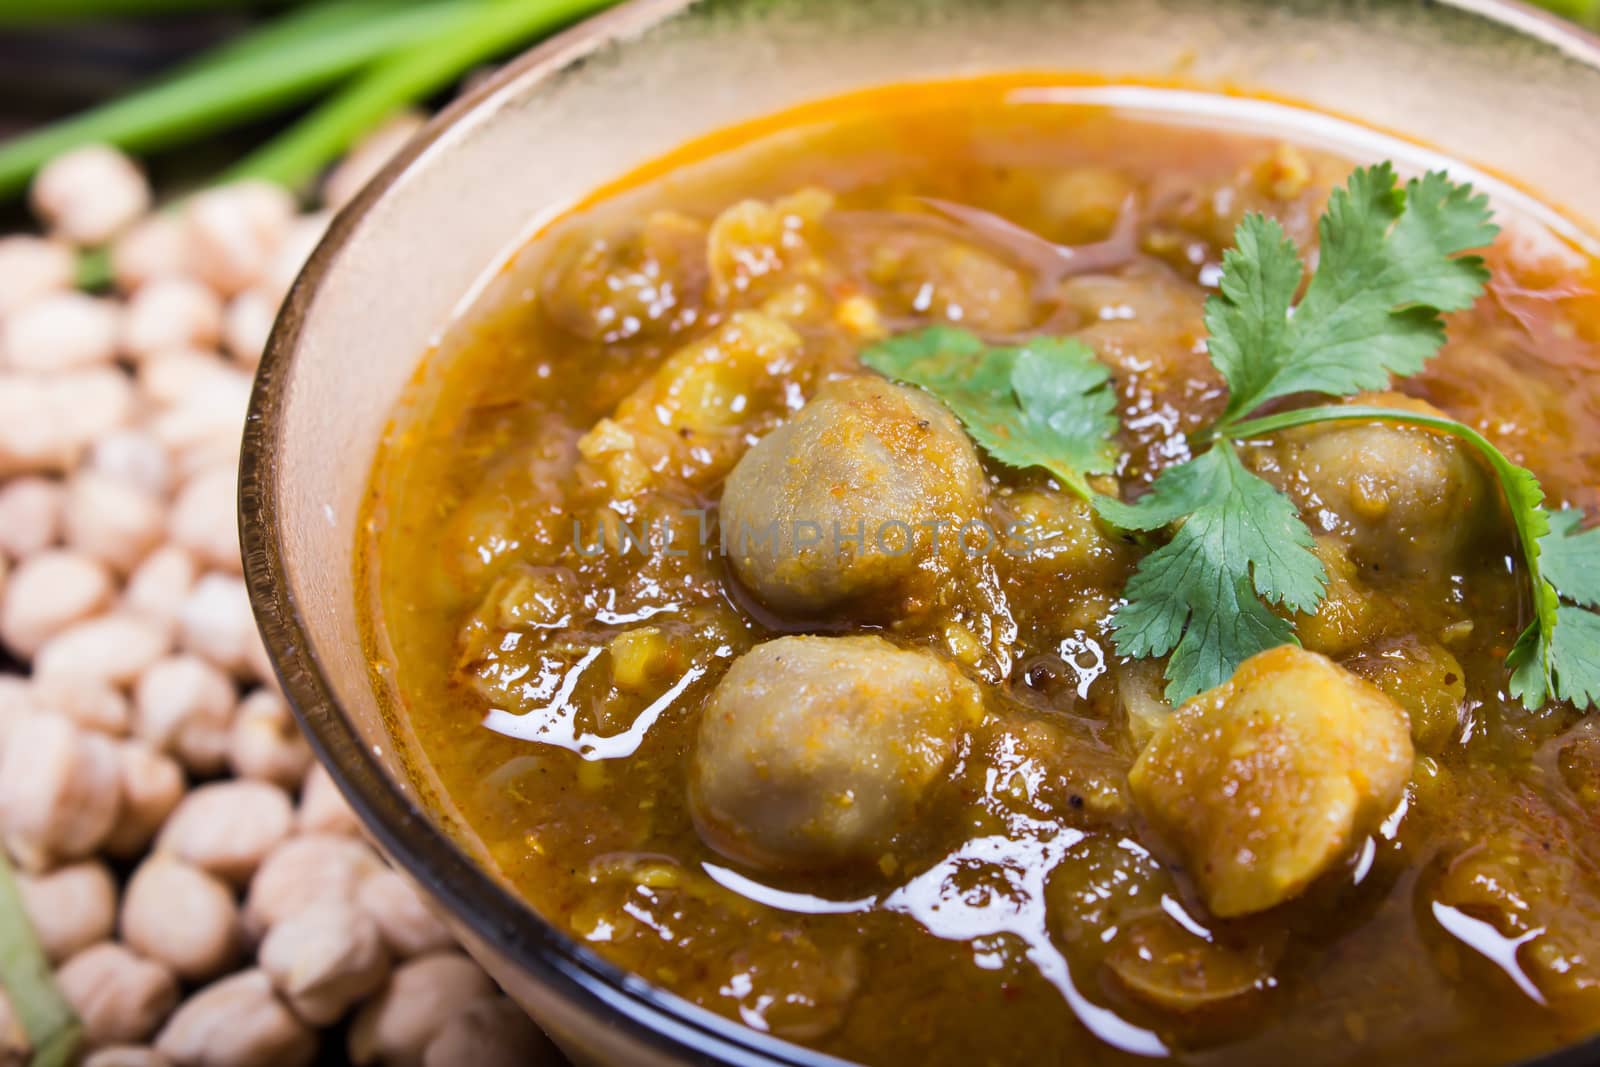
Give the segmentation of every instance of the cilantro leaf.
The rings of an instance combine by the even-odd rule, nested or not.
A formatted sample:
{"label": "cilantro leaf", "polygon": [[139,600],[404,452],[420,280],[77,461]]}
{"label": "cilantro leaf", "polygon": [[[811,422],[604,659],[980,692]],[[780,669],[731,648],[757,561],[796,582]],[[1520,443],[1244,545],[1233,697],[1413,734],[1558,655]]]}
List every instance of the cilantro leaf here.
{"label": "cilantro leaf", "polygon": [[1600,530],[1578,531],[1584,517],[1580,510],[1564,510],[1552,513],[1537,509],[1545,527],[1537,540],[1538,550],[1530,566],[1535,578],[1535,618],[1517,641],[1506,661],[1512,672],[1509,691],[1532,709],[1540,706],[1553,696],[1585,709],[1600,703],[1600,616],[1586,608],[1600,607]]}
{"label": "cilantro leaf", "polygon": [[1517,639],[1506,658],[1505,664],[1510,673],[1508,688],[1510,695],[1519,699],[1531,710],[1540,708],[1549,700],[1554,688],[1553,654],[1554,632],[1559,622],[1560,601],[1552,586],[1541,580],[1534,587],[1534,619]]}
{"label": "cilantro leaf", "polygon": [[1600,704],[1600,614],[1576,606],[1562,605],[1558,612],[1558,621],[1551,640],[1551,658],[1554,664],[1555,694],[1559,699],[1569,701],[1582,710]]}
{"label": "cilantro leaf", "polygon": [[994,459],[1017,468],[1041,467],[1053,473],[1065,487],[1087,500],[1092,496],[1086,477],[1112,471],[1118,454],[1114,438],[1118,425],[1109,371],[1085,344],[1074,339],[1037,338],[1015,347],[991,347],[966,329],[937,326],[880,341],[861,354],[862,363],[892,378],[921,387],[943,401],[962,422],[972,436]]}
{"label": "cilantro leaf", "polygon": [[1133,505],[1101,497],[1095,505],[1106,520],[1129,530],[1153,530],[1184,519],[1169,543],[1143,559],[1125,589],[1126,602],[1113,615],[1114,641],[1119,654],[1135,657],[1170,655],[1166,696],[1174,705],[1223,682],[1251,655],[1295,640],[1291,623],[1268,610],[1261,598],[1292,611],[1314,611],[1324,594],[1327,572],[1311,550],[1312,536],[1289,498],[1243,466],[1230,443],[1222,441],[1197,458],[1162,472],[1147,495]]}
{"label": "cilantro leaf", "polygon": [[1221,293],[1208,301],[1206,319],[1213,361],[1230,387],[1230,401],[1219,426],[1223,428],[1271,400],[1305,391],[1340,396],[1386,387],[1391,376],[1416,374],[1445,340],[1441,313],[1471,306],[1489,277],[1481,257],[1459,254],[1489,244],[1497,233],[1485,197],[1435,171],[1400,188],[1390,163],[1354,170],[1346,186],[1333,192],[1319,226],[1319,263],[1302,300],[1290,310],[1302,273],[1295,249],[1277,223],[1258,215],[1248,216],[1237,229],[1236,247],[1225,255]]}
{"label": "cilantro leaf", "polygon": [[1549,533],[1540,539],[1542,572],[1563,598],[1589,608],[1600,608],[1600,527],[1578,532],[1585,516],[1582,511],[1566,509],[1548,514]]}

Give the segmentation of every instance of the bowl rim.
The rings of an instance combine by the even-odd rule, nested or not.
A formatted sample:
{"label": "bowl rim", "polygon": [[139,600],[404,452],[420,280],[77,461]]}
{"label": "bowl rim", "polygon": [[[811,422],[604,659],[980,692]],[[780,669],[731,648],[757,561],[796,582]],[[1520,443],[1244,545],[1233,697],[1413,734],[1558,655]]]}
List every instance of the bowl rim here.
{"label": "bowl rim", "polygon": [[[842,1059],[778,1039],[703,1008],[605,959],[551,923],[482,868],[392,779],[341,709],[285,580],[276,488],[276,446],[289,369],[295,359],[304,322],[325,276],[335,269],[343,247],[390,188],[465,119],[488,119],[502,94],[554,76],[609,46],[699,5],[703,0],[627,0],[577,23],[514,59],[439,111],[334,218],[285,298],[270,334],[251,390],[240,456],[238,512],[245,583],[259,630],[280,686],[316,756],[384,853],[447,907],[453,919],[571,1009],[608,1018],[622,1040],[682,1062],[759,1066],[851,1067]],[[1472,13],[1600,67],[1600,36],[1522,0],[1418,0]],[[1575,1067],[1600,1061],[1600,1035],[1526,1061],[1523,1067]]]}

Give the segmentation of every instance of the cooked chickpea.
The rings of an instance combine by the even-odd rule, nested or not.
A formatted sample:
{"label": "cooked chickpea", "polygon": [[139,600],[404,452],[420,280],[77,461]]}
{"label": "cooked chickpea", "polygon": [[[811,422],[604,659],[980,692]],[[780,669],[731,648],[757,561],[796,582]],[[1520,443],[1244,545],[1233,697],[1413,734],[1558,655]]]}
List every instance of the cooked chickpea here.
{"label": "cooked chickpea", "polygon": [[1263,911],[1295,896],[1344,857],[1397,804],[1411,770],[1414,753],[1404,711],[1382,692],[1318,654],[1287,644],[1247,659],[1228,682],[1193,699],[1164,720],[1127,775],[1141,812],[1183,853],[1211,912],[1222,918]]}
{"label": "cooked chickpea", "polygon": [[[922,391],[867,376],[828,382],[798,414],[753,446],[728,475],[721,506],[722,527],[733,572],[769,608],[806,620],[849,606],[864,617],[896,617],[904,601],[940,581],[957,552],[955,530],[981,515],[987,491],[984,475],[972,443],[948,409]],[[935,521],[945,526],[943,538],[928,526]]]}
{"label": "cooked chickpea", "polygon": [[925,652],[899,649],[877,635],[839,637],[784,637],[761,644],[734,662],[705,706],[690,768],[689,798],[697,829],[709,845],[736,860],[762,869],[813,870],[875,864],[930,802],[949,773],[963,738],[982,714],[978,688],[948,664]]}
{"label": "cooked chickpea", "polygon": [[[1277,446],[1282,470],[1268,474],[1281,482],[1307,516],[1316,516],[1326,532],[1336,535],[1348,545],[1351,558],[1369,574],[1436,575],[1443,578],[1482,537],[1485,526],[1484,502],[1491,498],[1486,476],[1463,444],[1424,429],[1379,423],[1333,423],[1286,432]],[[1375,393],[1353,397],[1353,402],[1440,415],[1430,404],[1396,393]]]}

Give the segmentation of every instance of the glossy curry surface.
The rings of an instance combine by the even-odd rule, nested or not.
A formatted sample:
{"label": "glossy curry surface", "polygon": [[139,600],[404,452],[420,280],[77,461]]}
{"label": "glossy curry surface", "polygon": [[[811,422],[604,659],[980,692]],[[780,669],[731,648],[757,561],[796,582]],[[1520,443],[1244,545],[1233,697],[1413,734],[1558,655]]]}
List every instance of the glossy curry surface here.
{"label": "glossy curry surface", "polygon": [[[1113,1063],[1165,1055],[1199,1063],[1501,1062],[1567,1044],[1600,1027],[1600,729],[1560,704],[1532,714],[1506,696],[1502,659],[1526,618],[1501,505],[1475,463],[1419,433],[1290,435],[1244,446],[1246,462],[1289,492],[1312,527],[1331,579],[1329,602],[1298,631],[1368,698],[1404,710],[1397,746],[1309,746],[1302,774],[1349,759],[1351,781],[1392,773],[1400,799],[1334,841],[1309,883],[1268,907],[1222,905],[1134,797],[1128,773],[1162,718],[1160,664],[1119,660],[1106,621],[1144,547],[1103,527],[1046,476],[980,461],[962,437],[858,364],[862,347],[890,333],[952,321],[996,342],[1047,334],[1083,339],[1114,373],[1125,458],[1103,489],[1135,497],[1227,400],[1204,349],[1203,305],[1240,216],[1263,210],[1309,249],[1323,202],[1352,164],[1296,140],[1247,136],[1031,99],[1008,82],[972,82],[858,96],[669,167],[563,218],[511,262],[422,371],[380,454],[360,548],[375,669],[447,812],[499,873],[542,914],[620,965],[748,1026],[869,1064]],[[1533,221],[1504,215],[1488,294],[1451,320],[1448,346],[1403,392],[1478,427],[1568,506],[1600,506],[1600,273]],[[870,448],[836,420],[792,487],[745,455],[769,434],[798,436],[831,405],[875,426],[898,485],[946,536],[902,565],[887,551],[826,584],[796,555],[727,543],[727,512],[778,493],[804,500],[830,462],[872,476]],[[772,847],[772,822],[820,801],[750,767],[797,760],[795,749],[861,789],[848,812],[826,809],[811,848]],[[711,732],[707,718],[757,701],[883,711],[755,737]],[[1260,816],[1270,829],[1305,815],[1287,791]],[[1223,790],[1185,779],[1198,818]],[[1275,893],[1247,870],[1235,901]],[[1376,517],[1361,502],[1382,494],[1397,509]]]}

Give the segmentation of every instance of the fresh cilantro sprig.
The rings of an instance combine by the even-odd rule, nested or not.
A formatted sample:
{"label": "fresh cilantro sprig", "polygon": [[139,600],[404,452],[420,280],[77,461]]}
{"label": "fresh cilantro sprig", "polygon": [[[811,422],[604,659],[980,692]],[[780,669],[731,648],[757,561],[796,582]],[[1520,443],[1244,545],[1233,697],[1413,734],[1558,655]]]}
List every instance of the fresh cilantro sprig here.
{"label": "fresh cilantro sprig", "polygon": [[1299,409],[1234,425],[1229,432],[1239,438],[1260,437],[1311,423],[1345,421],[1383,421],[1418,427],[1459,439],[1481,455],[1498,481],[1512,519],[1532,595],[1534,617],[1508,654],[1509,692],[1532,710],[1542,706],[1553,696],[1585,708],[1600,702],[1600,615],[1585,609],[1600,607],[1600,529],[1576,533],[1584,515],[1575,509],[1551,513],[1544,507],[1545,492],[1534,473],[1514,463],[1481,433],[1456,420],[1426,413],[1360,405],[1337,405]]}
{"label": "fresh cilantro sprig", "polygon": [[1245,468],[1226,439],[1192,461],[1170,468],[1136,506],[1101,496],[1096,507],[1107,521],[1127,530],[1156,530],[1182,520],[1171,541],[1144,558],[1124,591],[1126,602],[1114,615],[1116,645],[1120,654],[1140,658],[1170,654],[1168,699],[1178,700],[1225,682],[1236,665],[1256,652],[1295,640],[1291,624],[1263,606],[1262,597],[1291,611],[1314,611],[1322,599],[1327,579],[1322,564],[1310,550],[1313,538],[1289,498]]}
{"label": "fresh cilantro sprig", "polygon": [[1110,371],[1082,341],[1041,337],[1017,346],[995,348],[964,328],[935,326],[881,341],[864,351],[860,361],[886,376],[918,386],[937,396],[954,412],[980,446],[1000,462],[1019,468],[1040,467],[1050,471],[1064,487],[1086,500],[1093,498],[1087,477],[1111,472],[1117,459],[1115,397],[1110,385]]}
{"label": "fresh cilantro sprig", "polygon": [[1319,226],[1318,266],[1307,281],[1299,250],[1275,220],[1251,214],[1236,229],[1235,246],[1225,254],[1219,292],[1206,306],[1209,356],[1229,387],[1229,404],[1212,428],[1194,436],[1195,458],[1162,471],[1146,494],[1132,504],[1095,494],[1087,477],[1113,470],[1116,421],[1108,371],[1076,341],[1035,340],[1017,348],[992,348],[965,330],[937,327],[881,342],[862,356],[868,367],[926,388],[946,402],[994,459],[1018,467],[1043,467],[1093,505],[1106,522],[1127,531],[1171,531],[1170,539],[1141,560],[1112,619],[1116,650],[1134,658],[1168,656],[1166,696],[1175,704],[1228,679],[1243,659],[1296,638],[1286,613],[1314,613],[1324,600],[1327,578],[1309,530],[1289,497],[1241,464],[1233,442],[1322,421],[1385,421],[1454,437],[1480,454],[1501,485],[1532,594],[1533,618],[1508,655],[1509,692],[1534,709],[1555,697],[1585,708],[1600,704],[1600,531],[1578,532],[1580,513],[1546,511],[1542,485],[1475,429],[1441,415],[1345,403],[1258,414],[1302,394],[1349,397],[1420,371],[1445,340],[1442,314],[1472,306],[1489,275],[1475,250],[1489,244],[1497,233],[1486,198],[1436,172],[1401,184],[1388,163],[1354,170],[1346,186],[1333,192]]}
{"label": "fresh cilantro sprig", "polygon": [[1542,705],[1551,695],[1581,707],[1600,705],[1600,616],[1593,609],[1600,608],[1600,529],[1578,532],[1584,516],[1577,510],[1564,510],[1552,513],[1541,510],[1548,528],[1537,540],[1534,580],[1536,617],[1513,648],[1507,662],[1512,669],[1512,692],[1532,708]]}
{"label": "fresh cilantro sprig", "polygon": [[1319,224],[1319,262],[1300,302],[1293,303],[1304,276],[1299,253],[1276,220],[1253,213],[1236,229],[1235,246],[1225,254],[1219,295],[1209,300],[1205,314],[1211,359],[1229,386],[1230,402],[1216,428],[1218,433],[1270,401],[1305,392],[1341,396],[1387,387],[1391,377],[1415,375],[1446,340],[1440,313],[1470,307],[1490,277],[1480,256],[1459,254],[1489,244],[1497,233],[1485,198],[1435,172],[1399,187],[1391,165],[1355,169],[1344,188],[1334,190]]}
{"label": "fresh cilantro sprig", "polygon": [[[1354,170],[1346,186],[1333,192],[1320,223],[1318,268],[1306,283],[1299,251],[1275,220],[1252,213],[1236,228],[1235,247],[1225,253],[1219,293],[1207,302],[1208,352],[1229,387],[1230,404],[1205,437],[1212,449],[1159,474],[1150,493],[1132,505],[1106,499],[1096,505],[1106,519],[1124,527],[1152,529],[1181,522],[1171,541],[1142,560],[1112,621],[1117,652],[1135,657],[1169,655],[1167,698],[1177,703],[1224,680],[1249,656],[1295,639],[1291,625],[1268,612],[1261,601],[1306,613],[1316,611],[1325,594],[1326,572],[1312,550],[1313,537],[1287,496],[1240,464],[1229,442],[1282,428],[1244,421],[1265,404],[1308,392],[1340,397],[1387,386],[1392,376],[1416,373],[1445,340],[1441,312],[1471,306],[1489,277],[1479,257],[1461,254],[1490,242],[1496,233],[1485,198],[1435,172],[1400,186],[1390,164]],[[1191,510],[1173,506],[1196,479],[1189,467],[1229,472],[1228,492],[1197,498]],[[1326,416],[1296,412],[1307,423]]]}

